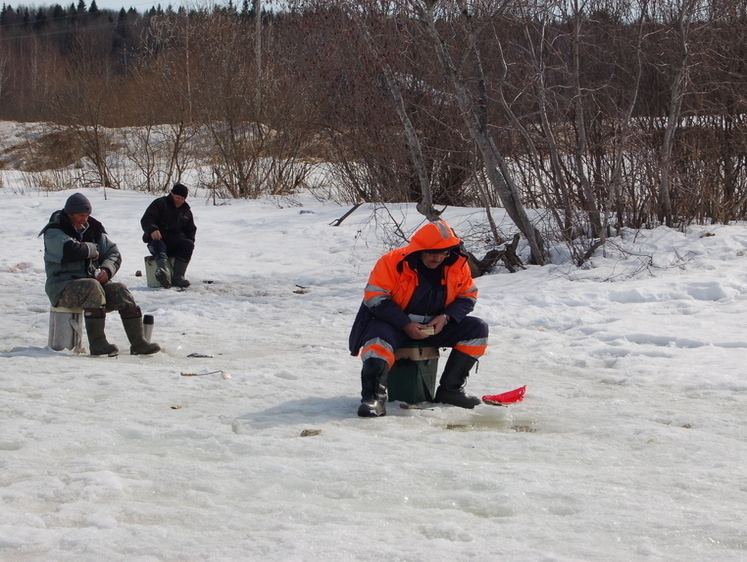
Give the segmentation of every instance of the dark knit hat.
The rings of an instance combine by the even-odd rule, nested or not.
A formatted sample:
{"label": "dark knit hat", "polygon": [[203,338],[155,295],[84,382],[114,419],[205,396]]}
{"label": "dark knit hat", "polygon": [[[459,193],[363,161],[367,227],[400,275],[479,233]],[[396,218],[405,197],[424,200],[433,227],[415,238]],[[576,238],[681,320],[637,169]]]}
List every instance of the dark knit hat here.
{"label": "dark knit hat", "polygon": [[178,183],[173,186],[172,191],[170,192],[174,194],[185,198],[188,196],[188,191],[187,187],[182,184]]}
{"label": "dark knit hat", "polygon": [[92,211],[92,207],[90,201],[85,196],[80,193],[75,193],[68,198],[64,207],[64,212],[68,215],[85,213],[90,214]]}

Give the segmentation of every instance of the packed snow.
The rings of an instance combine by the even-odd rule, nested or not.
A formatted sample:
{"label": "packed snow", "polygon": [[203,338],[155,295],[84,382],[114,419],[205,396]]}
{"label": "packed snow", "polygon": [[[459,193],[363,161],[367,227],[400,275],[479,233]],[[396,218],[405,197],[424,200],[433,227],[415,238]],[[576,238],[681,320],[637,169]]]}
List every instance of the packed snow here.
{"label": "packed snow", "polygon": [[[44,191],[6,179],[0,191],[0,231],[5,241],[0,257],[0,560],[399,560],[406,561],[497,560],[747,560],[747,330],[747,228],[742,225],[629,231],[606,246],[582,269],[566,262],[509,273],[502,267],[476,280],[480,293],[475,313],[491,325],[490,349],[467,384],[469,394],[494,394],[527,385],[525,400],[506,407],[483,405],[469,411],[442,405],[409,411],[390,401],[386,418],[358,418],[360,360],[347,352],[347,335],[371,267],[382,253],[397,245],[393,219],[410,235],[424,222],[412,205],[362,206],[337,226],[330,225],[348,209],[304,194],[292,199],[216,201],[198,193],[189,198],[198,228],[196,251],[187,274],[193,285],[185,291],[147,287],[139,219],[153,196],[139,192],[83,189],[125,259],[117,280],[129,286],[144,313],[155,316],[153,337],[164,349],[153,356],[92,357],[48,348],[49,303],[44,292],[43,241],[36,234],[73,191]],[[461,234],[486,221],[480,209],[447,208],[442,217]],[[118,314],[107,316],[108,339],[126,352],[128,346]]]}

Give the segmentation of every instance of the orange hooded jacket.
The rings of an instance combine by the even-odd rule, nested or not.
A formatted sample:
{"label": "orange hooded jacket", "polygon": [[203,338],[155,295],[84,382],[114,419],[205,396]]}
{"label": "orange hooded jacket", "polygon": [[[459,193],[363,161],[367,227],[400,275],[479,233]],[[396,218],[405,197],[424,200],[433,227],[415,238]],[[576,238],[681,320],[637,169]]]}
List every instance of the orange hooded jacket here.
{"label": "orange hooded jacket", "polygon": [[[369,309],[374,307],[386,299],[391,299],[404,311],[418,285],[418,275],[404,259],[412,253],[424,250],[441,250],[458,247],[460,240],[443,220],[426,224],[413,235],[409,245],[389,252],[380,258],[370,275],[368,284],[364,291],[364,302]],[[477,289],[473,282],[466,258],[460,255],[455,263],[445,267],[446,299],[446,307],[458,297],[466,297],[474,300],[477,296]]]}
{"label": "orange hooded jacket", "polygon": [[[418,273],[411,267],[406,258],[415,252],[426,250],[441,250],[455,248],[460,244],[460,240],[444,221],[435,221],[425,225],[416,232],[407,246],[390,251],[379,259],[371,272],[364,294],[363,305],[356,318],[350,336],[350,353],[356,356],[364,342],[361,340],[365,326],[372,315],[380,318],[375,309],[389,300],[396,304],[399,310],[392,313],[392,307],[381,306],[381,310],[387,308],[387,317],[383,319],[401,329],[411,322],[405,310],[418,285]],[[458,299],[462,299],[465,305],[451,308],[449,314],[457,323],[474,308],[478,292],[473,280],[466,257],[454,251],[454,259],[449,260],[449,264],[444,266],[444,281],[446,290],[445,307],[448,307]]]}

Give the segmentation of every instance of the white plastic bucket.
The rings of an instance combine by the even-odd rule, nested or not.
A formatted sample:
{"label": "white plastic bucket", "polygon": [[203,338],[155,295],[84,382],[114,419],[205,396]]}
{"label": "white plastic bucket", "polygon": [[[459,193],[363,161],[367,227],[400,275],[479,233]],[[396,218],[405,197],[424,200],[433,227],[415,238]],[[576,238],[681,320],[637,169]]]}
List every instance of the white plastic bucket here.
{"label": "white plastic bucket", "polygon": [[60,351],[64,349],[70,349],[78,353],[82,352],[83,348],[82,344],[83,326],[83,313],[82,309],[73,309],[61,307],[50,307],[48,346],[55,351]]}

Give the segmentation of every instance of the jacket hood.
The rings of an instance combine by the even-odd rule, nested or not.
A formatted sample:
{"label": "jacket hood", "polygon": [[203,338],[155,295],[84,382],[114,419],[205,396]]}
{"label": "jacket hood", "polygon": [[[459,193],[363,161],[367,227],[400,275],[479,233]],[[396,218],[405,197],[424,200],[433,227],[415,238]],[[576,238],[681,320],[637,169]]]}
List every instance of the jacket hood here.
{"label": "jacket hood", "polygon": [[461,241],[456,235],[450,226],[441,220],[438,220],[427,224],[420,228],[412,237],[409,244],[404,250],[409,254],[424,250],[443,250],[457,247]]}
{"label": "jacket hood", "polygon": [[[48,223],[40,232],[38,236],[42,236],[48,229],[58,229],[73,237],[77,237],[78,234],[72,224],[67,214],[62,210],[57,210],[52,213]],[[94,240],[98,240],[101,234],[106,232],[104,225],[94,218],[89,216],[87,221],[88,225],[88,230],[92,233]]]}

